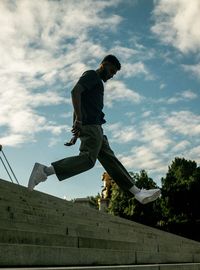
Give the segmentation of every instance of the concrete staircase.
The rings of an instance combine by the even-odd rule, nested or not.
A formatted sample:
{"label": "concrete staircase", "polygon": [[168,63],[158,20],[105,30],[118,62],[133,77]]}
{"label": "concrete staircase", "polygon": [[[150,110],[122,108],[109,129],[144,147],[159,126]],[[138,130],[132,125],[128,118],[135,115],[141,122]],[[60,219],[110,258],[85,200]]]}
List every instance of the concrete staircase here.
{"label": "concrete staircase", "polygon": [[0,180],[0,267],[35,267],[39,269],[70,269],[78,270],[83,269],[102,269],[157,270],[200,270],[200,243],[146,226],[104,213],[98,211],[90,208],[79,205],[36,191],[30,192],[24,187],[2,180]]}

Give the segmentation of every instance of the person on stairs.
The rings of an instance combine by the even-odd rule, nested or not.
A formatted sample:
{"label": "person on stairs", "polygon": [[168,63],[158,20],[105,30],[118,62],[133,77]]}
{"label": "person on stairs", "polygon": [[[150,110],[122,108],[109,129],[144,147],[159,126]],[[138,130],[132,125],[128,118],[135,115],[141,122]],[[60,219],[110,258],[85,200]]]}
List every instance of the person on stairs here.
{"label": "person on stairs", "polygon": [[137,188],[128,172],[115,155],[110,146],[107,137],[104,133],[102,125],[105,124],[105,116],[103,112],[104,102],[104,83],[111,79],[121,68],[121,64],[115,55],[107,55],[102,61],[97,70],[89,70],[84,72],[76,84],[71,92],[74,115],[72,131],[74,138],[71,142],[76,141],[76,138],[80,138],[81,143],[79,155],[65,158],[51,163],[50,167],[35,162],[28,184],[28,189],[33,190],[39,183],[47,180],[49,175],[56,174],[57,178],[61,181],[88,170],[94,166],[97,158],[107,172],[117,184],[121,188],[126,191],[130,191],[140,203],[145,204],[154,201],[159,197],[161,193],[160,189],[149,189],[149,190]]}

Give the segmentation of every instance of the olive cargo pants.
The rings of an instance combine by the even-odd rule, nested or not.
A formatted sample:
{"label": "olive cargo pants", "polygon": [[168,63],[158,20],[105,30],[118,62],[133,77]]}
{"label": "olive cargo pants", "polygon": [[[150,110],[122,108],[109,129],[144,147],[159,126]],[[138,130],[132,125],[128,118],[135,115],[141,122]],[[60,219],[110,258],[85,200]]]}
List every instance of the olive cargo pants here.
{"label": "olive cargo pants", "polygon": [[133,182],[131,177],[127,171],[124,167],[116,157],[114,153],[111,149],[109,145],[107,137],[103,134],[103,130],[101,125],[86,125],[81,128],[80,138],[81,142],[79,155],[66,158],[52,163],[57,176],[60,181],[73,176],[81,173],[90,169],[94,166],[97,158],[107,172],[117,184],[119,186],[124,190],[129,190],[133,186]]}

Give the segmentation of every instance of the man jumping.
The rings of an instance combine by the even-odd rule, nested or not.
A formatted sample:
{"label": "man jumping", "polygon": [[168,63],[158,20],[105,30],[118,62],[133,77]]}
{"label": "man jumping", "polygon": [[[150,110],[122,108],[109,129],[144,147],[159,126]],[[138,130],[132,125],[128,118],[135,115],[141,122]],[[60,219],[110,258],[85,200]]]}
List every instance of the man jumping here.
{"label": "man jumping", "polygon": [[110,146],[107,138],[104,134],[102,126],[105,122],[103,110],[104,85],[102,84],[110,79],[121,69],[121,65],[118,59],[113,55],[107,55],[102,61],[98,69],[84,72],[71,92],[74,115],[72,131],[74,138],[79,137],[81,142],[79,155],[65,158],[51,163],[49,167],[35,162],[28,184],[28,189],[33,190],[36,185],[47,180],[48,176],[55,174],[60,181],[81,173],[94,167],[97,158],[107,172],[117,184],[121,188],[126,191],[130,191],[140,203],[145,204],[154,201],[159,197],[161,193],[160,189],[153,189],[147,190],[138,188],[134,185],[131,177],[127,171],[115,155]]}

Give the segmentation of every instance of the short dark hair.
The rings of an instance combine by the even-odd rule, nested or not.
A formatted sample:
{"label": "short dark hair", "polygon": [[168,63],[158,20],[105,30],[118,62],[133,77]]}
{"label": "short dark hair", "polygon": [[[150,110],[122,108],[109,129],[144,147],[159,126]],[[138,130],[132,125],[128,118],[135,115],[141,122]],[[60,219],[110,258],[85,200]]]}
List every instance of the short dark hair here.
{"label": "short dark hair", "polygon": [[116,67],[119,71],[121,69],[121,65],[118,59],[113,55],[109,55],[105,56],[101,63],[106,62],[108,62],[116,66]]}

